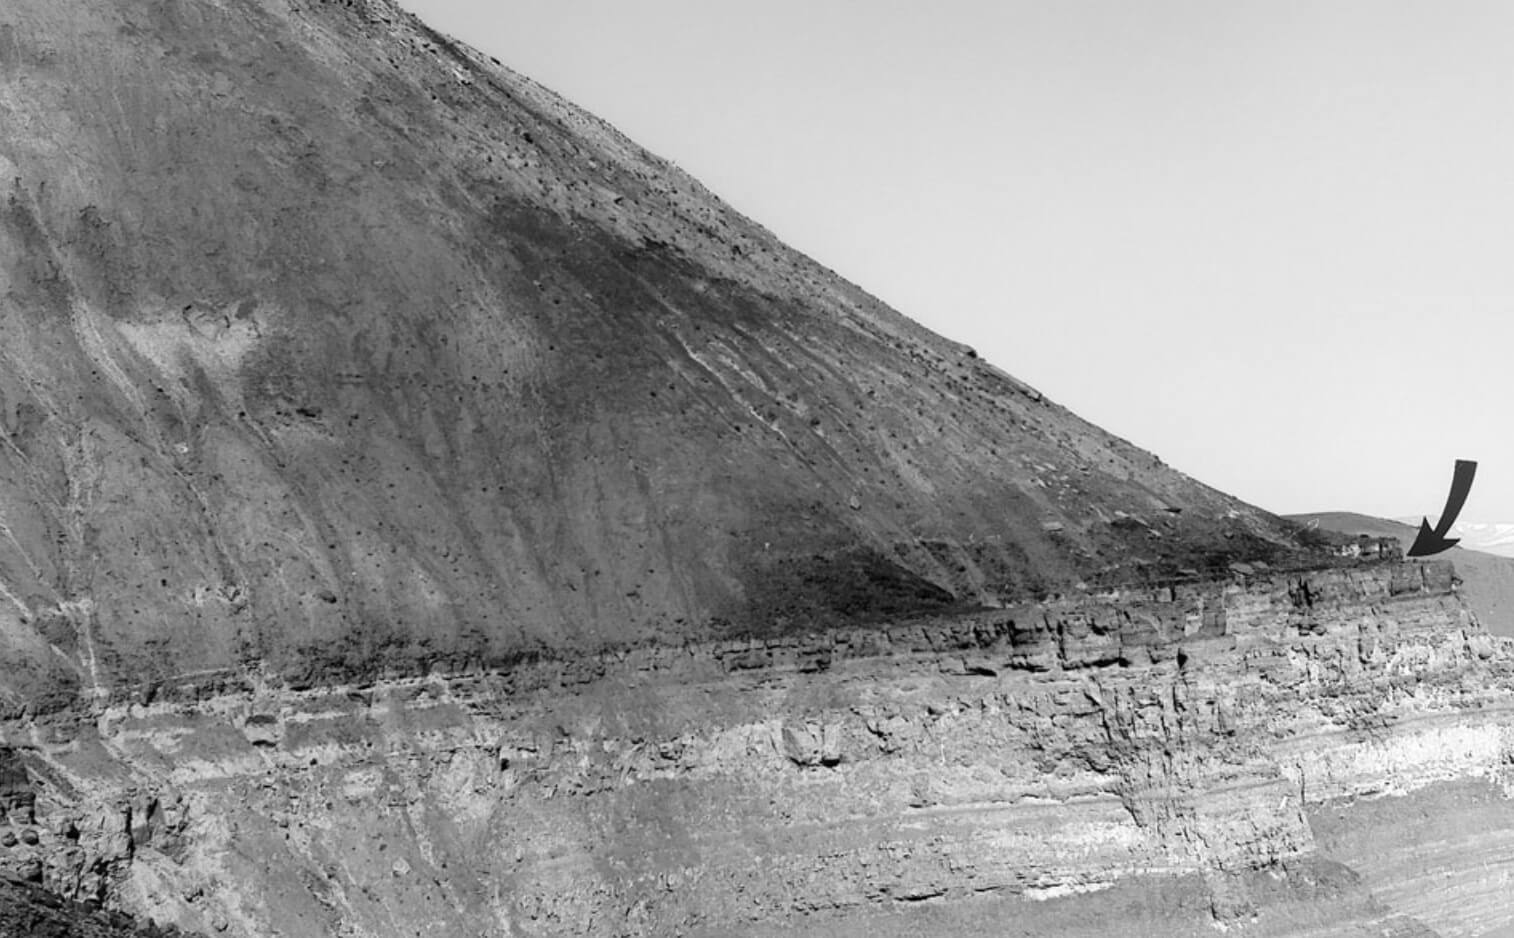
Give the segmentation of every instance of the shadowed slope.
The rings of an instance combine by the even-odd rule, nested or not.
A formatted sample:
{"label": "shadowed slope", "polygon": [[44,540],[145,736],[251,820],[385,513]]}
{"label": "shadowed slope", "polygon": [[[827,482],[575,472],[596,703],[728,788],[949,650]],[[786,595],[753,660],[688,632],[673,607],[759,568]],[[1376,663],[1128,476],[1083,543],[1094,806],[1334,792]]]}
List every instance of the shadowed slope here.
{"label": "shadowed slope", "polygon": [[171,926],[160,928],[148,922],[137,921],[120,912],[103,910],[66,900],[39,887],[5,878],[0,878],[0,938],[188,938],[187,933]]}
{"label": "shadowed slope", "polygon": [[866,619],[1286,554],[1293,550],[1277,520],[1200,485],[1062,409],[960,346],[933,335],[781,244],[678,171],[534,84],[438,36],[383,0],[9,0],[0,17],[0,654],[29,664],[2,677],[13,705],[61,706],[78,696],[261,669],[292,679],[479,663],[544,648],[569,649]]}

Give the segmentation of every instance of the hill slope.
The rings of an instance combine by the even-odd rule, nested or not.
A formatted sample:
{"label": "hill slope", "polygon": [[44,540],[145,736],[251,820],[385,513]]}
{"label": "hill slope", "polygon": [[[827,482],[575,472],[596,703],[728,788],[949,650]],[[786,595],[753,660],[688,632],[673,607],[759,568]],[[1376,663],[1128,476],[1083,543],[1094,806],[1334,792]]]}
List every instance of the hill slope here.
{"label": "hill slope", "polygon": [[1290,556],[1287,529],[1275,519],[1188,479],[791,251],[671,166],[535,84],[432,32],[386,0],[8,0],[0,19],[0,603],[1,691],[13,710],[54,708],[187,681],[215,685],[255,672],[306,685],[353,675],[463,668],[526,654],[790,629],[1045,594],[1078,585]]}
{"label": "hill slope", "polygon": [[[816,266],[599,121],[377,0],[7,0],[0,10],[0,875],[207,935],[272,936],[890,935],[1115,934],[1477,934],[1510,924],[1499,865],[1514,854],[1514,651],[1471,623],[1445,565],[1369,563],[1303,572],[1291,525],[1189,480]],[[84,913],[28,888],[12,909],[66,929]]]}

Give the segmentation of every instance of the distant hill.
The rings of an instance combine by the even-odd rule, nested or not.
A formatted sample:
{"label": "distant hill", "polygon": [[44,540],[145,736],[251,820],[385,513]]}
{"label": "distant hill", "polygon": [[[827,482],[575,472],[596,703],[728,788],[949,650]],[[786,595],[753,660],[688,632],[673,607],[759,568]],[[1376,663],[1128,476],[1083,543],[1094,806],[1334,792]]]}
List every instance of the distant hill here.
{"label": "distant hill", "polygon": [[[1514,558],[1514,524],[1503,523],[1469,522],[1458,522],[1451,527],[1450,536],[1459,539],[1461,547],[1507,558]],[[1397,520],[1416,528],[1420,522],[1420,518],[1401,518]]]}
{"label": "distant hill", "polygon": [[[1498,538],[1486,539],[1480,535],[1496,533],[1500,525],[1468,525],[1453,528],[1452,536],[1463,537],[1467,543],[1478,545],[1479,549],[1453,548],[1442,555],[1453,562],[1463,581],[1461,592],[1480,621],[1494,634],[1514,637],[1514,558],[1491,553],[1500,542]],[[1349,512],[1321,512],[1286,516],[1292,521],[1345,534],[1397,538],[1407,550],[1414,540],[1418,525]]]}

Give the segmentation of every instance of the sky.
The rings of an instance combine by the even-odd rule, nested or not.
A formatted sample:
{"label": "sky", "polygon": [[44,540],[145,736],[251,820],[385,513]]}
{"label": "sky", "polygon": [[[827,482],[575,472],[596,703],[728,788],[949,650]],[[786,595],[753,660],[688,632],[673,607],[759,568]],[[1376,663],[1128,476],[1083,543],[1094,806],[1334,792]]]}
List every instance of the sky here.
{"label": "sky", "polygon": [[1439,514],[1458,458],[1480,462],[1463,520],[1514,521],[1514,270],[1514,3],[1308,2],[919,0],[400,0],[429,23],[550,87],[691,173],[738,210],[888,303],[1186,473],[1276,513],[1347,509],[1388,517]]}

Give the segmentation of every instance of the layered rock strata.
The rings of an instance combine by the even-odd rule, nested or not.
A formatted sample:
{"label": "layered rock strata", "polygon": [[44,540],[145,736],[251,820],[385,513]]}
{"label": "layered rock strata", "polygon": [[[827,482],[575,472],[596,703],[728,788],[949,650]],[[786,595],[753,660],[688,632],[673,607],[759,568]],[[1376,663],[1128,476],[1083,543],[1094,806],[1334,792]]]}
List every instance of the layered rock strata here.
{"label": "layered rock strata", "polygon": [[[63,892],[93,896],[197,930],[235,935],[481,935],[835,933],[864,921],[875,933],[940,925],[942,934],[970,934],[989,909],[1069,931],[1090,909],[1142,907],[1154,934],[1223,925],[1283,935],[1382,925],[1469,936],[1514,919],[1495,887],[1514,829],[1503,791],[1514,754],[1514,650],[1483,632],[1457,599],[1450,567],[1412,563],[1132,592],[771,639],[628,648],[579,659],[524,661],[508,669],[296,690],[249,676],[245,690],[196,698],[193,689],[79,718],[10,725],[10,783],[3,867]],[[1446,839],[1400,816],[1433,804],[1464,820]],[[1414,867],[1426,844],[1446,873]]]}

